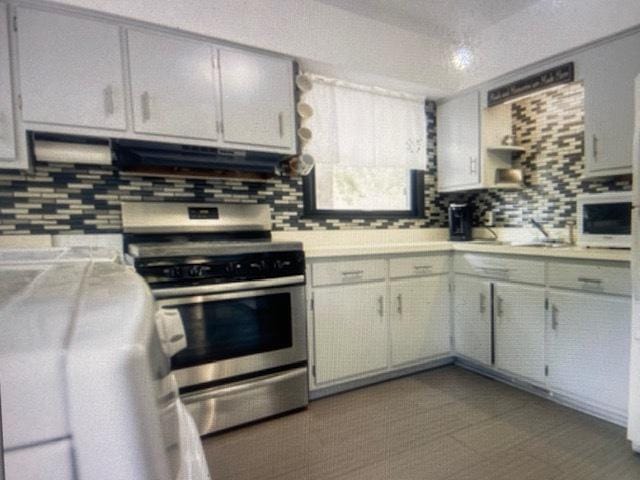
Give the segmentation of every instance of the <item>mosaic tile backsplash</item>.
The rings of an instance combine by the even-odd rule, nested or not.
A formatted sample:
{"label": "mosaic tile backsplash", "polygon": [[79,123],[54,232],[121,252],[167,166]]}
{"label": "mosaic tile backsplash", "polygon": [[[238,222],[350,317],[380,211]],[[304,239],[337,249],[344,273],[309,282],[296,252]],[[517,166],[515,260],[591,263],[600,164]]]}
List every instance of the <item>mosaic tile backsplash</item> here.
{"label": "mosaic tile backsplash", "polygon": [[49,233],[121,233],[121,221],[120,202],[125,201],[159,201],[245,203],[268,203],[272,208],[273,230],[347,229],[362,228],[423,228],[443,225],[446,221],[446,211],[436,193],[435,146],[435,103],[426,102],[428,137],[428,168],[425,172],[425,219],[362,219],[303,219],[302,182],[300,178],[278,177],[265,182],[257,182],[221,179],[178,179],[134,176],[120,173],[115,167],[38,163],[33,174],[11,173],[0,173],[0,234]]}
{"label": "mosaic tile backsplash", "polygon": [[522,146],[527,150],[514,160],[514,166],[523,170],[525,187],[521,190],[513,191],[488,190],[466,197],[473,202],[476,223],[483,221],[487,212],[493,209],[496,227],[517,227],[528,225],[531,217],[550,227],[564,228],[568,220],[576,221],[576,194],[631,190],[631,177],[627,176],[585,181],[581,179],[584,167],[584,89],[581,82],[574,83],[534,95],[512,104],[513,133],[517,144]]}
{"label": "mosaic tile backsplash", "polygon": [[470,200],[475,208],[475,223],[481,222],[488,211],[494,211],[496,227],[517,227],[526,225],[531,215],[547,226],[563,228],[567,220],[575,217],[575,195],[580,193],[631,189],[631,180],[625,177],[585,182],[580,179],[583,167],[583,143],[584,91],[579,82],[558,89],[533,96],[512,105],[515,140],[527,149],[514,163],[524,169],[525,188],[518,191],[488,191],[463,195],[436,193],[436,151],[435,103],[426,103],[428,136],[427,169],[424,174],[425,192],[425,218],[392,220],[363,218],[343,219],[308,219],[303,216],[302,181],[298,178],[279,177],[263,182],[215,179],[201,180],[144,177],[120,174],[114,167],[38,163],[33,174],[0,173],[0,234],[49,233],[121,233],[120,202],[125,201],[169,201],[251,203],[268,203],[272,208],[273,230],[421,228],[447,227],[447,206],[451,201]]}

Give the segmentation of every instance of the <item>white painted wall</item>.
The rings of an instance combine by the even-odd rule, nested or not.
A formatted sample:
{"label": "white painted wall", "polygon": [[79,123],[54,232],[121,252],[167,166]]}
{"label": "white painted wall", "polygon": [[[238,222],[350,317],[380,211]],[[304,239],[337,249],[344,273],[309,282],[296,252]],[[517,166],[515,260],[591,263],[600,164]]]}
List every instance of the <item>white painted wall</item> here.
{"label": "white painted wall", "polygon": [[631,28],[640,24],[640,0],[541,0],[535,4],[497,23],[471,39],[471,44],[475,46],[477,53],[477,63],[472,72],[462,78],[460,85],[466,88],[478,84],[514,70],[602,38]]}
{"label": "white painted wall", "polygon": [[362,81],[437,97],[456,90],[448,73],[447,43],[411,32],[311,0],[58,0],[54,3],[84,8],[157,24],[295,56],[302,60],[303,65],[321,73],[341,76],[354,81]]}

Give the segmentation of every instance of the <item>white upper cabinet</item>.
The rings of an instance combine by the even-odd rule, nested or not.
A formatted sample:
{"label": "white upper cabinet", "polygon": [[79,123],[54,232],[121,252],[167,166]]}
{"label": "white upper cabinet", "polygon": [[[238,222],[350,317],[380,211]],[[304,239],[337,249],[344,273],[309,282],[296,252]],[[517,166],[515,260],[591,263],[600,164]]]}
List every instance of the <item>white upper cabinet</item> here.
{"label": "white upper cabinet", "polygon": [[16,154],[14,123],[10,67],[9,41],[8,28],[8,18],[6,6],[0,3],[0,168],[18,168],[15,162]]}
{"label": "white upper cabinet", "polygon": [[480,145],[480,103],[479,92],[475,91],[451,100],[438,106],[437,113],[437,154],[438,190],[446,192],[479,188],[481,184]]}
{"label": "white upper cabinet", "polygon": [[277,147],[291,151],[295,150],[294,126],[295,122],[293,99],[293,75],[292,64],[290,60],[233,49],[224,48],[219,51],[223,128],[223,136],[225,143],[246,144],[269,147]]}
{"label": "white upper cabinet", "polygon": [[128,30],[127,35],[134,120],[134,131],[141,133],[214,140],[218,138],[217,126],[217,90],[213,65],[215,50],[211,44],[160,34],[132,30]]}
{"label": "white upper cabinet", "polygon": [[640,72],[640,34],[635,34],[607,43],[588,52],[583,68],[585,96],[585,176],[599,176],[631,173],[632,161],[632,145],[634,121],[634,80]]}
{"label": "white upper cabinet", "polygon": [[454,333],[455,351],[465,357],[490,366],[492,360],[491,355],[492,350],[491,339],[491,286],[489,282],[472,277],[461,275],[455,275],[454,327]]}
{"label": "white upper cabinet", "polygon": [[126,130],[126,121],[124,103],[123,74],[120,44],[120,28],[116,25],[68,15],[56,14],[28,8],[17,8],[18,32],[19,87],[22,98],[22,117],[25,122],[31,122],[103,129]]}
{"label": "white upper cabinet", "polygon": [[545,339],[545,295],[544,288],[505,283],[495,283],[494,288],[495,354],[495,366],[501,369],[538,383],[544,383],[545,379],[544,371],[545,361],[544,343]]}
{"label": "white upper cabinet", "polygon": [[448,276],[439,275],[438,276],[391,281],[391,308],[390,312],[392,365],[395,366],[419,361],[429,357],[446,354],[450,351],[449,295]]}

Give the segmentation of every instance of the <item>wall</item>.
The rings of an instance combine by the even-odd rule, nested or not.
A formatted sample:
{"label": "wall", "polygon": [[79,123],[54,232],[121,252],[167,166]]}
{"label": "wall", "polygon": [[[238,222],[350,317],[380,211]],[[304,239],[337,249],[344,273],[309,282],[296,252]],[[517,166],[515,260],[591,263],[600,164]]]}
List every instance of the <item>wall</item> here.
{"label": "wall", "polygon": [[630,176],[617,177],[589,181],[581,179],[584,167],[584,89],[580,81],[549,91],[540,93],[512,104],[513,131],[516,143],[527,149],[513,164],[523,169],[525,188],[514,191],[498,190],[486,191],[466,196],[474,204],[476,224],[484,220],[486,212],[494,210],[496,227],[518,227],[528,225],[531,217],[541,221],[544,225],[557,228],[565,228],[567,220],[576,220],[576,194],[626,190],[632,189]]}
{"label": "wall", "polygon": [[238,203],[268,203],[272,208],[274,230],[421,228],[444,226],[446,222],[446,211],[436,191],[435,135],[435,103],[426,102],[428,136],[427,155],[427,169],[425,173],[425,219],[377,220],[353,218],[349,220],[331,219],[313,220],[303,218],[302,182],[300,178],[279,177],[265,182],[256,182],[216,179],[204,180],[176,179],[123,175],[113,167],[37,163],[34,173],[29,174],[0,172],[0,234],[51,233],[118,233],[122,230],[120,205],[121,201],[176,201]]}

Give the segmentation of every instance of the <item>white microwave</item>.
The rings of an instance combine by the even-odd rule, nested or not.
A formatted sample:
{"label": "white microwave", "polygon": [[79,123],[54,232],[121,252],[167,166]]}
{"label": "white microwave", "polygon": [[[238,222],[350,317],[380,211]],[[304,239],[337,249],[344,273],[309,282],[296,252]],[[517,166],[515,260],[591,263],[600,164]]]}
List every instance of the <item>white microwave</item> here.
{"label": "white microwave", "polygon": [[615,248],[631,248],[631,224],[632,196],[631,192],[606,192],[608,193],[585,194],[577,196],[577,223],[578,233],[577,242],[579,246],[586,247]]}

